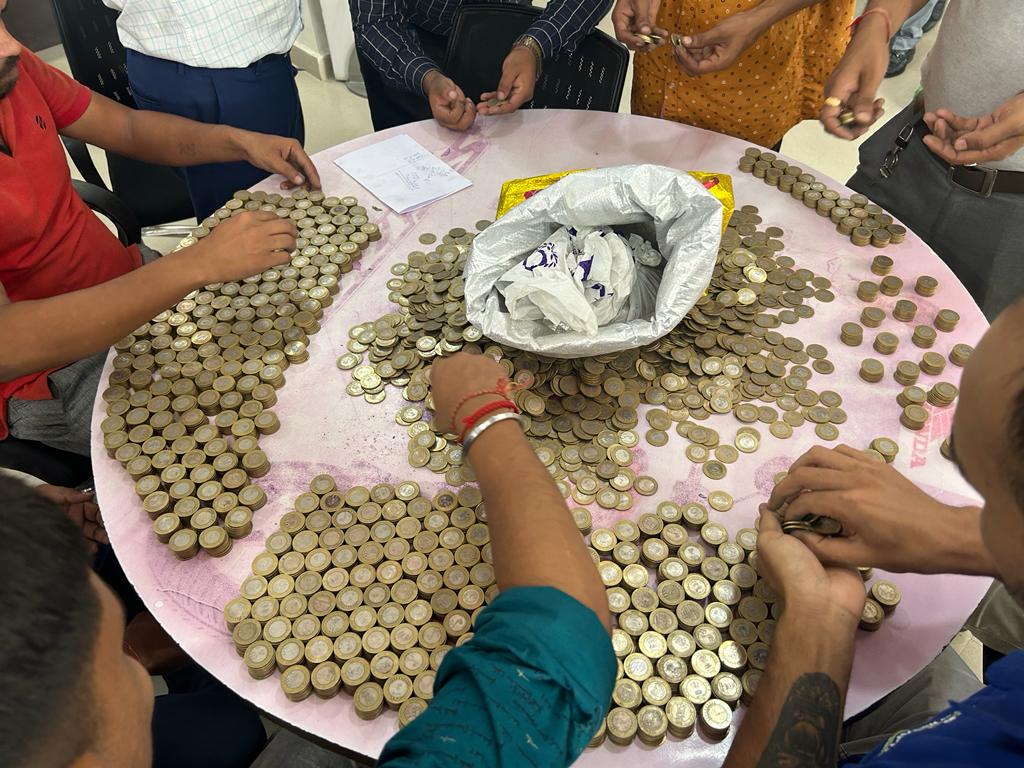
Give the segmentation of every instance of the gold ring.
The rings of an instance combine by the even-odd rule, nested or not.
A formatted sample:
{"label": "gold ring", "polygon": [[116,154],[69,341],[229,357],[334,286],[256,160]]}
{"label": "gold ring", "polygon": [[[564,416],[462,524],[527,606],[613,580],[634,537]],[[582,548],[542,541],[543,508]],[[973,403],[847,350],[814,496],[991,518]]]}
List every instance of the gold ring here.
{"label": "gold ring", "polygon": [[825,106],[838,108],[842,107],[843,103],[838,97],[831,96],[825,99],[824,104]]}

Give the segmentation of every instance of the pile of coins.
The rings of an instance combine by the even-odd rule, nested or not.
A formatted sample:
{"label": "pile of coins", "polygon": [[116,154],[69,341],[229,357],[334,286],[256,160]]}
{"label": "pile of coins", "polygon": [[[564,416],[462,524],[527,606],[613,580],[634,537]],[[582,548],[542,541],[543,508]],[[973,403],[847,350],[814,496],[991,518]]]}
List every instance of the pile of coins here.
{"label": "pile of coins", "polygon": [[[236,648],[252,678],[265,679],[278,670],[283,691],[292,701],[349,693],[358,717],[372,720],[386,708],[397,710],[400,726],[412,721],[432,700],[434,676],[447,652],[472,638],[475,618],[497,596],[485,510],[478,488],[443,489],[428,499],[413,481],[340,490],[330,474],[313,477],[309,492],[300,495],[252,564],[252,573],[222,611]],[[725,527],[711,520],[704,504],[663,501],[651,512],[590,531],[590,512],[579,507],[572,512],[583,535],[589,532],[589,551],[603,581],[615,625],[611,641],[619,663],[611,710],[590,745],[596,746],[606,738],[624,745],[636,738],[656,746],[668,735],[686,739],[698,724],[707,735],[720,739],[729,731],[736,705],[750,702],[765,667],[781,605],[756,570],[756,529],[740,529],[732,542]],[[889,582],[876,581],[861,625],[873,630],[899,603],[899,590]],[[733,501],[727,493],[714,490],[707,501],[714,509],[729,510]]]}
{"label": "pile of coins", "polygon": [[270,211],[295,221],[300,231],[296,252],[287,263],[240,281],[214,284],[194,292],[116,344],[108,386],[101,394],[108,414],[101,424],[106,451],[127,469],[158,538],[183,560],[203,550],[216,557],[228,553],[232,539],[249,535],[253,513],[266,503],[266,494],[254,480],[268,473],[270,464],[258,438],[278,431],[281,423],[272,409],[289,366],[307,361],[309,337],[319,330],[324,307],[331,305],[341,274],[349,271],[368,243],[380,235],[354,197],[340,198],[298,190],[289,197],[263,192],[239,192],[181,243],[183,248],[210,234],[220,221],[247,210]]}
{"label": "pile of coins", "polygon": [[472,638],[472,624],[479,611],[497,596],[485,510],[476,486],[441,490],[431,498],[423,495],[418,484],[411,481],[340,490],[331,475],[317,475],[266,541],[266,550],[253,559],[252,574],[241,583],[240,594],[224,607],[224,618],[251,677],[263,679],[278,671],[285,695],[298,702],[313,694],[326,699],[342,691],[352,696],[357,716],[372,720],[386,708],[397,710],[400,723],[404,725],[424,710],[432,697],[435,674],[448,650]]}
{"label": "pile of coins", "polygon": [[776,187],[817,212],[820,216],[830,218],[839,233],[848,238],[855,245],[881,248],[901,243],[905,240],[907,232],[906,228],[894,222],[893,217],[885,213],[881,207],[870,202],[866,196],[857,193],[846,199],[810,174],[773,154],[751,146],[739,160],[739,169],[764,180],[767,185]]}
{"label": "pile of coins", "polygon": [[[628,745],[635,739],[656,747],[669,735],[684,740],[698,728],[711,739],[724,738],[731,726],[737,705],[751,702],[766,665],[775,628],[782,608],[771,588],[759,577],[757,569],[757,530],[742,528],[731,541],[725,526],[711,520],[704,504],[664,501],[635,521],[624,519],[590,532],[590,551],[604,583],[614,622],[612,644],[619,663],[611,710],[590,745],[595,747],[607,739],[618,745]],[[899,602],[899,590],[888,581],[873,583],[860,626],[874,631]],[[841,527],[838,522],[821,516],[803,529],[836,534]],[[573,510],[578,522],[590,516],[584,509]],[[865,580],[872,578],[870,569],[860,569]]]}
{"label": "pile of coins", "polygon": [[[526,432],[565,496],[579,503],[626,511],[634,504],[631,492],[649,496],[657,491],[656,481],[632,472],[633,450],[640,442],[638,407],[643,403],[659,407],[647,411],[644,438],[653,447],[667,444],[670,428],[692,440],[687,456],[702,464],[708,478],[721,479],[737,456],[734,446],[719,446],[718,433],[690,422],[732,412],[742,423],[762,422],[777,437],[787,437],[809,418],[809,409],[823,398],[833,402],[824,421],[812,419],[831,440],[839,435],[834,425],[845,421],[838,394],[814,391],[807,385],[815,372],[826,376],[835,370],[824,347],[781,334],[775,329],[815,315],[807,300],[832,301],[831,283],[781,255],[783,230],[774,227],[758,230],[761,219],[754,206],[745,206],[735,211],[725,232],[708,290],[673,332],[642,349],[572,360],[551,359],[489,342],[465,317],[462,273],[474,234],[456,227],[439,239],[434,234],[422,234],[419,242],[434,249],[409,253],[406,262],[393,265],[387,287],[398,310],[350,329],[347,351],[338,358],[338,366],[353,373],[345,391],[375,404],[386,397],[385,383],[400,387],[405,401],[395,420],[408,429],[410,465],[432,469],[455,487],[473,479],[454,440],[436,430],[425,412],[432,408],[428,372],[431,359],[464,350],[485,353],[499,360],[517,390],[513,395],[524,416]],[[751,427],[742,442],[757,449],[761,434]]]}

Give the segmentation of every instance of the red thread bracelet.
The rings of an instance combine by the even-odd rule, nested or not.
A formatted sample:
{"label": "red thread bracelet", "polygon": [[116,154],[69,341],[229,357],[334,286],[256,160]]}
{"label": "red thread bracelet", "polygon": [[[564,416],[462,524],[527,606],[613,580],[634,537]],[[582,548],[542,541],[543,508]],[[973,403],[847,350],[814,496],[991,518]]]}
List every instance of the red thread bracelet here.
{"label": "red thread bracelet", "polygon": [[499,378],[496,382],[496,389],[482,390],[468,394],[461,398],[451,412],[449,422],[454,426],[457,422],[457,415],[459,410],[469,401],[477,397],[488,395],[497,395],[502,397],[506,397],[518,388],[514,385],[506,378]]}
{"label": "red thread bracelet", "polygon": [[488,403],[483,406],[473,413],[467,416],[462,419],[463,428],[460,434],[460,443],[464,441],[466,434],[484,417],[497,410],[510,409],[515,413],[520,413],[518,407],[510,400],[500,400]]}
{"label": "red thread bracelet", "polygon": [[858,17],[853,20],[849,26],[851,34],[851,39],[860,23],[868,16],[874,14],[881,14],[884,18],[886,22],[887,35],[886,38],[887,42],[892,38],[892,20],[888,10],[881,8],[873,8],[866,11]]}

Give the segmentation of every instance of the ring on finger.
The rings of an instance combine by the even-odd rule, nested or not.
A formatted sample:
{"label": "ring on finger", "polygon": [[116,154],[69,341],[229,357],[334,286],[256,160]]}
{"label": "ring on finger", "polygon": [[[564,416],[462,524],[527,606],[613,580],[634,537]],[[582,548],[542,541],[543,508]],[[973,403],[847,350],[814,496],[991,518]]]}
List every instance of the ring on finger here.
{"label": "ring on finger", "polygon": [[843,104],[842,100],[834,96],[830,96],[825,99],[824,104],[825,106],[830,107],[841,108]]}

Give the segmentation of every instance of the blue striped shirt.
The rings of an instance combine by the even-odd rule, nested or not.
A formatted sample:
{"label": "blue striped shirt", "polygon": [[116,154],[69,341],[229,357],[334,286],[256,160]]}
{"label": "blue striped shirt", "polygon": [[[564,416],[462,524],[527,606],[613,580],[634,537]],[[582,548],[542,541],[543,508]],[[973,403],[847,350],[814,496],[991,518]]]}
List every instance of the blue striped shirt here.
{"label": "blue striped shirt", "polygon": [[[357,47],[390,86],[420,94],[423,77],[427,72],[441,67],[424,53],[415,34],[415,27],[443,36],[451,32],[456,13],[464,0],[349,0]],[[603,13],[606,4],[605,0],[552,0],[548,6],[526,33],[537,40],[546,59],[565,49],[571,49],[596,25]],[[515,0],[490,0],[497,3],[515,3]]]}

